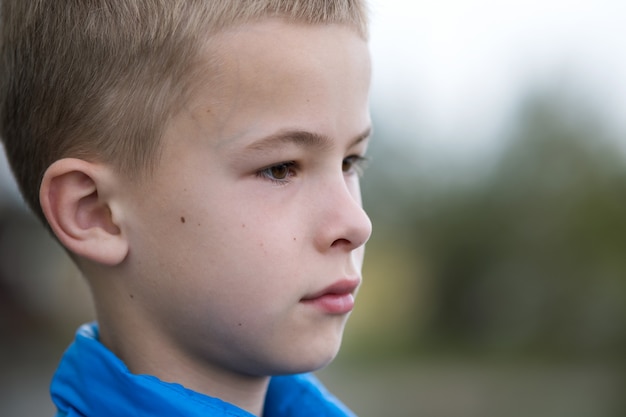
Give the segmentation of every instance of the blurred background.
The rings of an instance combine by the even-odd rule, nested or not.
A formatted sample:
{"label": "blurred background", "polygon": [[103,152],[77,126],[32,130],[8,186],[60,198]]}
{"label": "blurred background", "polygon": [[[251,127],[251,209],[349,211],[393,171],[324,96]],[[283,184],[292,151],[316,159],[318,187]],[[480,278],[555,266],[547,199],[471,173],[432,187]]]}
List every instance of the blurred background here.
{"label": "blurred background", "polygon": [[[524,417],[626,417],[626,241],[626,3],[618,0],[445,0],[433,1],[371,0],[374,73],[371,107],[376,131],[370,149],[371,163],[363,178],[365,204],[374,224],[374,233],[368,245],[363,286],[345,335],[343,350],[333,364],[318,375],[362,417]],[[46,389],[57,362],[79,324],[94,318],[87,288],[65,255],[23,206],[4,159],[0,154],[0,415],[30,416],[54,414]]]}

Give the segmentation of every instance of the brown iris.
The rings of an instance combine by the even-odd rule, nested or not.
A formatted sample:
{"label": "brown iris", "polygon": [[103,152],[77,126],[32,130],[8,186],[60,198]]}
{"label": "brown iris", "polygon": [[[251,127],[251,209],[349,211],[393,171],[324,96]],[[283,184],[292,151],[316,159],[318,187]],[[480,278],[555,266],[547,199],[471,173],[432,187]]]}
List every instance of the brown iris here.
{"label": "brown iris", "polygon": [[282,165],[277,165],[270,168],[269,170],[272,177],[272,178],[281,180],[287,178],[289,174],[290,167],[286,164],[280,164]]}

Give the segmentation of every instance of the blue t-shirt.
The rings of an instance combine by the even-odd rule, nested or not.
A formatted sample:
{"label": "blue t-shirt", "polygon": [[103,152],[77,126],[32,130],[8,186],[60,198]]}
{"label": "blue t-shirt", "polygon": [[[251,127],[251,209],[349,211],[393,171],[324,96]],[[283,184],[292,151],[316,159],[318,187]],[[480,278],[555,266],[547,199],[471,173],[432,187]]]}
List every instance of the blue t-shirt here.
{"label": "blue t-shirt", "polygon": [[[146,417],[150,416],[185,417],[254,417],[250,413],[222,400],[192,391],[178,384],[164,382],[153,376],[132,374],[120,359],[99,342],[97,324],[87,324],[78,329],[75,340],[64,355],[51,383],[51,396],[58,410],[57,417]],[[320,382],[311,374],[271,377],[262,417],[356,417],[350,410],[324,388]]]}

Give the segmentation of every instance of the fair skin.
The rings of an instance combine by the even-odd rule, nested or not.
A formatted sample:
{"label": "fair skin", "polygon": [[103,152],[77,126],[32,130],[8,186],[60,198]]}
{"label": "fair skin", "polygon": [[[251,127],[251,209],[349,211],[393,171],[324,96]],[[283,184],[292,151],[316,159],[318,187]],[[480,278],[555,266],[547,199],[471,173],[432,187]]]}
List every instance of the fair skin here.
{"label": "fair skin", "polygon": [[219,57],[211,72],[207,71],[190,101],[167,125],[160,164],[148,181],[130,182],[106,165],[69,158],[54,163],[47,172],[41,187],[42,207],[58,239],[77,256],[94,294],[102,341],[136,373],[147,373],[233,403],[260,416],[270,375],[305,372],[321,368],[335,358],[360,280],[364,246],[371,233],[371,222],[362,209],[357,165],[366,150],[370,125],[368,102],[370,67],[367,44],[352,28],[338,25],[303,25],[275,19],[230,28],[212,38],[207,50]]}

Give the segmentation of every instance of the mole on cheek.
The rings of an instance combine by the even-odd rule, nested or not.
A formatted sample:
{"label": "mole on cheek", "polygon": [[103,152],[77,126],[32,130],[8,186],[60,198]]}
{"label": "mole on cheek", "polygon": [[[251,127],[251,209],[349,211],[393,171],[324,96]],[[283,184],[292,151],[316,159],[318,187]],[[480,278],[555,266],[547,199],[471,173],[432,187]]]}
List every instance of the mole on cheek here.
{"label": "mole on cheek", "polygon": [[181,223],[185,223],[186,221],[185,217],[182,217],[181,215],[180,219]]}

